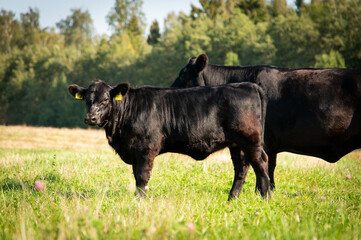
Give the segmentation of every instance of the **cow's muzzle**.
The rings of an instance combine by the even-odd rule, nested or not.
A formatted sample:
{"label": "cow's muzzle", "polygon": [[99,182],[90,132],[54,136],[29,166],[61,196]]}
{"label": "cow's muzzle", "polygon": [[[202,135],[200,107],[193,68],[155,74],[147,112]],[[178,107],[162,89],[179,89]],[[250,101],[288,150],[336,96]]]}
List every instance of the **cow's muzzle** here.
{"label": "cow's muzzle", "polygon": [[89,116],[91,115],[87,114],[84,120],[85,124],[92,126],[95,126],[97,121],[96,122],[96,118],[93,116]]}

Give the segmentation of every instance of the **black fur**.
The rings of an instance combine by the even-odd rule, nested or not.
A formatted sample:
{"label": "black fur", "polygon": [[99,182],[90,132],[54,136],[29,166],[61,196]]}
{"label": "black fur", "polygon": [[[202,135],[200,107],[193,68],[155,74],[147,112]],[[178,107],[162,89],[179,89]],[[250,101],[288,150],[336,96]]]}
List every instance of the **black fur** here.
{"label": "black fur", "polygon": [[[101,81],[95,81],[86,89],[73,85],[69,86],[69,92],[74,96],[77,89],[82,90],[89,110],[84,121],[90,125],[97,125],[104,128],[109,143],[119,155],[123,161],[133,166],[133,171],[140,194],[145,196],[145,188],[149,180],[155,157],[161,153],[174,152],[186,154],[198,160],[202,160],[212,153],[226,147],[230,148],[235,171],[235,177],[229,198],[237,197],[242,189],[250,163],[256,172],[261,195],[265,197],[270,194],[270,184],[267,167],[267,156],[263,150],[263,133],[265,117],[266,99],[262,89],[253,83],[240,83],[229,85],[209,87],[201,87],[189,89],[166,89],[147,87],[134,89],[125,83],[112,87]],[[120,92],[123,100],[118,101],[113,98]],[[246,155],[241,159],[241,150]]]}
{"label": "black fur", "polygon": [[[181,88],[199,86],[210,86],[238,82],[250,82],[255,83],[262,87],[268,99],[267,114],[265,125],[265,149],[269,157],[269,173],[272,187],[274,187],[274,171],[276,164],[276,157],[277,153],[285,151],[319,157],[329,162],[335,162],[348,153],[361,147],[361,70],[343,69],[290,69],[271,66],[250,66],[246,67],[236,66],[223,66],[208,64],[208,58],[203,54],[196,58],[192,58],[186,66],[180,71],[179,75],[171,86],[175,88]],[[204,61],[204,68],[199,71],[200,61]]]}

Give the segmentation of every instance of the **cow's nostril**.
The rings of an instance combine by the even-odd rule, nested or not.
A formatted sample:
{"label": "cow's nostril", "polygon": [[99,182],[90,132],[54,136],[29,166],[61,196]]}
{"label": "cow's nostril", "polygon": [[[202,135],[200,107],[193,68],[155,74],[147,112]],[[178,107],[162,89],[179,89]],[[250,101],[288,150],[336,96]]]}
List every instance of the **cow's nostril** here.
{"label": "cow's nostril", "polygon": [[90,121],[95,122],[96,120],[96,118],[94,117],[90,119],[92,120]]}

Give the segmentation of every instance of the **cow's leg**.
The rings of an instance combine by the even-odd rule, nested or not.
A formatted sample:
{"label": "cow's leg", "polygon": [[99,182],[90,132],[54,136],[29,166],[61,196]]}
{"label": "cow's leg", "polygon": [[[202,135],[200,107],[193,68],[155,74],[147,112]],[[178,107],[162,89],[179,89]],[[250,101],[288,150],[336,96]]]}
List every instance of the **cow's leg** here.
{"label": "cow's leg", "polygon": [[268,158],[266,154],[261,147],[252,149],[249,153],[249,160],[255,172],[257,177],[259,180],[260,192],[263,197],[270,197],[270,180],[268,174]]}
{"label": "cow's leg", "polygon": [[273,153],[268,153],[268,171],[270,179],[271,189],[271,190],[275,190],[274,173],[276,165],[276,160],[277,154],[272,152]]}
{"label": "cow's leg", "polygon": [[140,197],[146,197],[146,187],[150,178],[152,169],[153,167],[153,163],[154,157],[152,157],[148,155],[141,155],[137,156],[136,161],[133,165],[133,173],[136,181],[137,193],[138,193]]}
{"label": "cow's leg", "polygon": [[245,181],[246,176],[248,172],[250,164],[249,163],[245,157],[243,151],[236,147],[231,147],[230,150],[232,160],[234,167],[235,174],[232,188],[230,192],[229,199],[227,200],[230,200],[239,196],[239,194],[241,191]]}
{"label": "cow's leg", "polygon": [[[256,177],[256,183],[255,192],[261,192],[262,188],[262,185],[260,175],[257,174]],[[261,156],[264,161],[267,161],[267,155],[264,150],[263,152],[262,150],[262,154]],[[269,162],[268,164],[268,170],[269,168]]]}

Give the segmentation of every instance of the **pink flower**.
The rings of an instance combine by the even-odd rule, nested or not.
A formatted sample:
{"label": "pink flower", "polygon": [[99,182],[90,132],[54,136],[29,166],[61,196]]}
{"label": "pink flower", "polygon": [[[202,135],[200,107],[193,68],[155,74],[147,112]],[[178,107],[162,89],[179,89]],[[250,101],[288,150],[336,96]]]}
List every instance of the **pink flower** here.
{"label": "pink flower", "polygon": [[194,233],[195,231],[195,224],[193,223],[189,223],[188,222],[187,227],[189,233]]}
{"label": "pink flower", "polygon": [[45,184],[41,181],[35,181],[34,185],[34,189],[39,192],[44,190],[45,188]]}

